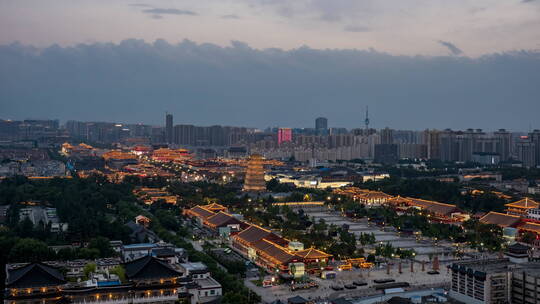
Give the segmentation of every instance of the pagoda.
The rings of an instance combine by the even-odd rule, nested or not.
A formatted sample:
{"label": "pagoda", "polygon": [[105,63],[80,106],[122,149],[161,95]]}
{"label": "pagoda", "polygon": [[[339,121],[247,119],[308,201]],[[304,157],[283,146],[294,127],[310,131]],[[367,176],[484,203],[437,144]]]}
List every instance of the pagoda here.
{"label": "pagoda", "polygon": [[249,159],[245,177],[243,191],[250,192],[261,192],[266,191],[266,183],[264,177],[265,172],[263,167],[264,161],[263,157],[259,154],[252,154]]}

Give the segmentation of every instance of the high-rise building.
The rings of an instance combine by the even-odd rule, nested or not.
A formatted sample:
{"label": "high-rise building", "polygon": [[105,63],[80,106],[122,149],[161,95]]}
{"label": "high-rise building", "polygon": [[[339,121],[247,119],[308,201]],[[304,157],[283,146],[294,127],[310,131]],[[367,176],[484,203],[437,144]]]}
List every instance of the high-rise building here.
{"label": "high-rise building", "polygon": [[328,122],[327,118],[323,117],[317,117],[315,121],[315,129],[317,134],[320,135],[325,135],[327,132],[328,126]]}
{"label": "high-rise building", "polygon": [[173,115],[167,113],[166,116],[165,136],[165,141],[170,144],[171,142],[172,144],[174,139],[173,132]]}
{"label": "high-rise building", "polygon": [[280,145],[285,142],[291,142],[292,140],[292,129],[290,128],[279,128],[278,131],[278,144]]}
{"label": "high-rise building", "polygon": [[380,130],[381,138],[381,144],[393,144],[393,130],[387,127],[385,128]]}
{"label": "high-rise building", "polygon": [[499,129],[498,131],[494,132],[494,138],[496,139],[496,143],[495,150],[494,152],[499,154],[501,161],[506,161],[511,158],[512,152],[512,134],[504,129]]}
{"label": "high-rise building", "polygon": [[424,143],[426,144],[427,150],[427,158],[430,159],[440,159],[440,132],[437,130],[431,130],[427,129],[429,130],[424,131]]}
{"label": "high-rise building", "polygon": [[385,164],[396,164],[398,161],[398,146],[395,144],[375,144],[374,149],[374,156],[375,162]]}
{"label": "high-rise building", "polygon": [[523,166],[528,167],[532,167],[536,165],[535,156],[536,146],[534,142],[532,142],[531,138],[527,136],[521,136],[516,143],[516,157],[518,161],[522,162]]}
{"label": "high-rise building", "polygon": [[266,191],[266,183],[264,177],[265,173],[264,168],[264,158],[259,154],[252,154],[249,159],[247,168],[244,182],[243,191],[250,192],[261,192]]}
{"label": "high-rise building", "polygon": [[534,166],[540,166],[540,130],[536,129],[534,131],[529,134],[531,141],[534,145],[535,147],[535,151],[534,153],[535,157],[535,162]]}

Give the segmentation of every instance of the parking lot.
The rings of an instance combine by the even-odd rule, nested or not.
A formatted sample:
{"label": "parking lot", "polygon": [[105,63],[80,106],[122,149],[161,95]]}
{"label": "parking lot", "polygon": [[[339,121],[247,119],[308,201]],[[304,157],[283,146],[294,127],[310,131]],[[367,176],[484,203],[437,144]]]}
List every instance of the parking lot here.
{"label": "parking lot", "polygon": [[[307,299],[315,300],[318,299],[333,299],[341,297],[356,298],[383,294],[381,290],[375,290],[374,286],[378,285],[373,280],[390,278],[398,282],[407,282],[412,286],[406,289],[418,289],[443,286],[450,281],[450,275],[446,269],[442,269],[439,273],[431,275],[427,273],[428,269],[423,273],[418,269],[414,269],[415,272],[410,273],[410,265],[407,265],[402,268],[402,273],[398,273],[398,269],[395,264],[388,275],[386,268],[359,269],[355,269],[348,271],[337,271],[337,278],[330,280],[326,280],[316,277],[309,277],[319,285],[319,287],[305,290],[291,291],[289,285],[285,284],[266,288],[255,286],[250,280],[246,280],[246,285],[262,297],[263,302],[270,302],[278,299],[285,300],[289,297],[299,295]],[[354,286],[354,289],[347,289],[344,285],[352,285],[356,281],[360,281],[368,284],[364,286]],[[341,290],[335,290],[331,287],[339,287],[344,288]]]}

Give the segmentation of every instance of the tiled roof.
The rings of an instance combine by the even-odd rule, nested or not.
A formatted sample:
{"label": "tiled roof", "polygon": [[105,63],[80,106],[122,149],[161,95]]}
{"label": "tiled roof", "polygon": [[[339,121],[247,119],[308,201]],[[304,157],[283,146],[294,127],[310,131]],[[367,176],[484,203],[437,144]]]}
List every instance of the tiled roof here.
{"label": "tiled roof", "polygon": [[139,259],[124,264],[126,271],[126,275],[130,280],[135,279],[144,279],[165,278],[178,277],[182,275],[182,273],[175,270],[166,262],[150,256],[146,256]]}
{"label": "tiled roof", "polygon": [[233,223],[235,223],[240,224],[241,222],[233,216],[229,214],[222,211],[219,212],[207,218],[206,223],[211,226],[215,227],[219,227]]}
{"label": "tiled roof", "polygon": [[258,253],[266,256],[267,258],[272,259],[282,264],[287,263],[295,259],[299,259],[299,257],[287,251],[287,249],[265,239],[259,241],[252,244],[252,246]]}
{"label": "tiled roof", "polygon": [[392,196],[383,192],[377,191],[372,191],[362,194],[359,195],[360,197],[368,199],[371,198],[385,198],[390,199],[394,196]]}
{"label": "tiled roof", "polygon": [[206,205],[201,207],[207,210],[213,211],[217,210],[224,211],[228,209],[224,206],[216,203],[211,203],[213,204]]}
{"label": "tiled roof", "polygon": [[517,228],[520,228],[518,229],[529,231],[540,234],[540,224],[528,222],[527,222]]}
{"label": "tiled roof", "polygon": [[27,288],[51,286],[63,285],[66,282],[63,276],[58,269],[41,263],[33,263],[22,267],[14,269],[8,271],[6,286],[10,288]]}
{"label": "tiled roof", "polygon": [[321,259],[330,257],[332,256],[314,248],[310,248],[308,249],[302,250],[294,252],[297,255],[305,259]]}
{"label": "tiled roof", "polygon": [[540,207],[540,203],[537,202],[529,198],[525,198],[518,201],[504,205],[507,207],[522,208],[526,208],[531,209],[538,208]]}
{"label": "tiled roof", "polygon": [[497,225],[503,227],[510,227],[514,226],[519,223],[520,219],[520,217],[518,216],[510,215],[491,211],[487,214],[482,217],[479,221],[482,223],[487,224],[492,224]]}
{"label": "tiled roof", "polygon": [[251,244],[261,240],[263,238],[280,246],[288,246],[289,241],[275,234],[269,230],[263,228],[255,225],[251,225],[236,235],[235,238],[244,242]]}
{"label": "tiled roof", "polygon": [[406,199],[410,200],[413,205],[418,206],[427,211],[430,212],[437,214],[445,215],[449,215],[452,213],[459,211],[459,207],[458,209],[455,205],[446,204],[433,201],[431,201],[420,199],[412,198],[408,198]]}
{"label": "tiled roof", "polygon": [[204,219],[205,219],[215,214],[214,212],[208,210],[203,208],[200,206],[196,206],[190,209],[189,208],[189,212],[195,215]]}
{"label": "tiled roof", "polygon": [[253,243],[258,241],[262,239],[271,234],[271,231],[265,229],[258,226],[252,225],[251,226],[237,234],[236,237],[237,238],[244,241],[245,242],[249,243]]}
{"label": "tiled roof", "polygon": [[397,204],[395,205],[402,204],[410,204],[411,202],[411,200],[400,196],[395,196],[397,197],[390,198],[387,202],[387,203],[392,204]]}

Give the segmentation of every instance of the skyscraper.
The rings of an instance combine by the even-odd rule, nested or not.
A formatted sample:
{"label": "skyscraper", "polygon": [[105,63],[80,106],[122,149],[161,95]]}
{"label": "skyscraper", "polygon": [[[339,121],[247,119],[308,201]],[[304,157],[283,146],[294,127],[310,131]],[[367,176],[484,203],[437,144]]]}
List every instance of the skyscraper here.
{"label": "skyscraper", "polygon": [[424,131],[424,143],[426,144],[427,148],[427,158],[430,159],[440,159],[440,132],[437,130],[430,130],[428,129]]}
{"label": "skyscraper", "polygon": [[393,130],[387,127],[385,128],[380,130],[381,140],[381,144],[392,144],[394,143],[393,138]]}
{"label": "skyscraper", "polygon": [[327,133],[328,126],[328,122],[327,118],[323,117],[317,117],[315,121],[315,128],[318,135],[323,135]]}
{"label": "skyscraper", "polygon": [[531,141],[534,145],[535,152],[534,153],[535,156],[534,157],[535,162],[534,166],[540,166],[540,130],[536,129],[531,133],[529,135]]}
{"label": "skyscraper", "polygon": [[170,144],[173,143],[174,136],[173,135],[173,115],[167,113],[166,116],[165,138],[165,141]]}
{"label": "skyscraper", "polygon": [[516,152],[517,160],[522,162],[524,167],[535,167],[535,157],[536,145],[529,136],[521,136],[516,143]]}
{"label": "skyscraper", "polygon": [[496,132],[494,132],[494,136],[496,140],[495,147],[495,152],[499,154],[502,161],[507,161],[510,157],[512,153],[512,134],[504,129],[500,129]]}
{"label": "skyscraper", "polygon": [[264,178],[264,173],[265,175],[263,164],[264,160],[261,154],[252,154],[249,159],[245,177],[243,191],[250,192],[262,192],[266,190],[266,184]]}

